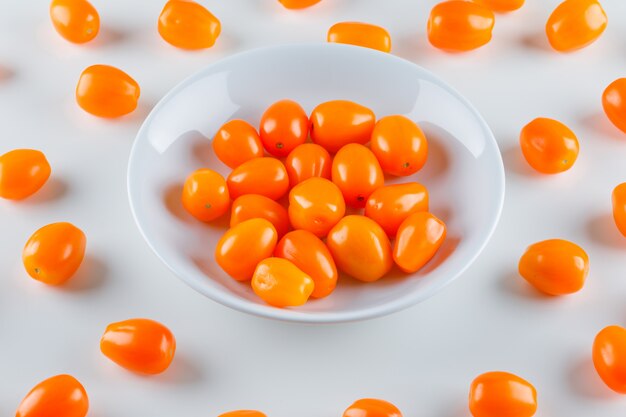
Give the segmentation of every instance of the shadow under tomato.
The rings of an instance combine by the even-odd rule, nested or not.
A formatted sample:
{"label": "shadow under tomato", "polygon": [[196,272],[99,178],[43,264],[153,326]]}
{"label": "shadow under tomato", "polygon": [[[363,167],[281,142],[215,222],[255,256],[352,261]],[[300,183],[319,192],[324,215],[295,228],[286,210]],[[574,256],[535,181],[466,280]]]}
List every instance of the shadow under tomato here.
{"label": "shadow under tomato", "polygon": [[587,234],[591,240],[604,246],[619,249],[626,249],[626,238],[618,230],[612,215],[608,213],[592,216],[587,222],[585,226]]}
{"label": "shadow under tomato", "polygon": [[520,44],[524,47],[531,50],[546,52],[554,52],[548,41],[547,36],[544,32],[537,32],[523,35],[520,39]]}
{"label": "shadow under tomato", "polygon": [[130,34],[114,28],[103,26],[105,27],[100,27],[99,33],[97,35],[92,41],[88,42],[85,46],[89,48],[98,48],[116,45],[122,43],[130,38]]}
{"label": "shadow under tomato", "polygon": [[604,112],[598,112],[590,114],[584,116],[579,119],[579,123],[585,128],[602,137],[607,137],[622,141],[626,138],[626,134],[613,125]]}
{"label": "shadow under tomato", "polygon": [[0,65],[0,82],[8,80],[12,78],[16,75],[14,71],[6,66]]}
{"label": "shadow under tomato", "polygon": [[48,203],[59,200],[67,194],[68,188],[67,184],[62,180],[53,175],[42,188],[33,195],[24,200],[20,201],[20,204],[30,205],[34,205]]}
{"label": "shadow under tomato", "polygon": [[203,361],[193,361],[182,353],[177,352],[169,368],[161,374],[147,377],[159,383],[182,385],[185,384],[191,385],[203,382],[205,378],[205,369],[200,368],[199,365]]}
{"label": "shadow under tomato", "polygon": [[595,399],[616,399],[620,397],[606,386],[600,378],[595,369],[592,361],[590,357],[585,357],[574,364],[569,371],[568,380],[571,390],[577,395]]}
{"label": "shadow under tomato", "polygon": [[66,283],[58,287],[56,287],[62,291],[69,292],[80,292],[94,290],[100,288],[104,285],[108,271],[107,265],[100,259],[91,255],[87,254],[75,275],[69,279]]}
{"label": "shadow under tomato", "polygon": [[544,302],[551,302],[559,299],[559,297],[552,296],[544,293],[538,290],[527,282],[524,278],[520,276],[517,270],[514,270],[504,274],[501,282],[500,289],[506,294],[525,299],[536,300]]}
{"label": "shadow under tomato", "polygon": [[503,164],[507,173],[514,173],[521,176],[540,178],[544,176],[544,175],[538,172],[531,167],[525,159],[519,146],[512,146],[502,151]]}
{"label": "shadow under tomato", "polygon": [[446,137],[450,136],[450,134],[440,127],[436,125],[426,122],[419,124],[423,129],[428,141],[428,155],[427,160],[423,168],[419,173],[419,177],[426,179],[426,184],[429,179],[440,177],[447,173],[451,165],[450,157],[445,147]]}

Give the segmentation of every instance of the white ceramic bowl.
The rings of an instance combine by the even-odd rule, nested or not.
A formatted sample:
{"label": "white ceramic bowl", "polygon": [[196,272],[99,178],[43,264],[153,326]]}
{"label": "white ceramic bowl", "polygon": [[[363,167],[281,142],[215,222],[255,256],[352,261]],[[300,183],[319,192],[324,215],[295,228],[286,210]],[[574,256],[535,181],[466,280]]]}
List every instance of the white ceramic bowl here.
{"label": "white ceramic bowl", "polygon": [[[146,119],[136,138],[129,161],[128,186],[131,208],[139,229],[154,252],[176,275],[193,288],[215,301],[244,312],[271,318],[301,322],[320,323],[358,320],[384,315],[423,301],[451,282],[469,267],[486,245],[498,222],[503,204],[505,182],[502,160],[495,140],[487,124],[469,102],[444,82],[419,66],[394,56],[363,48],[337,44],[306,44],[272,47],[241,53],[211,65],[182,82],[163,98]],[[375,283],[360,283],[348,277],[341,277],[337,290],[326,299],[314,300],[299,308],[279,309],[265,305],[252,291],[249,284],[237,282],[225,274],[214,261],[213,253],[216,243],[228,224],[226,220],[210,225],[200,223],[185,212],[180,202],[181,185],[188,174],[199,167],[209,167],[227,175],[229,170],[212,153],[210,139],[222,124],[232,118],[243,118],[257,126],[262,113],[271,103],[284,98],[295,99],[309,112],[320,102],[336,99],[349,99],[370,107],[379,116],[402,113],[421,125],[429,141],[429,158],[424,168],[413,177],[402,180],[416,180],[426,185],[430,191],[431,211],[448,223],[448,238],[434,259],[419,272],[408,276],[396,271]]]}

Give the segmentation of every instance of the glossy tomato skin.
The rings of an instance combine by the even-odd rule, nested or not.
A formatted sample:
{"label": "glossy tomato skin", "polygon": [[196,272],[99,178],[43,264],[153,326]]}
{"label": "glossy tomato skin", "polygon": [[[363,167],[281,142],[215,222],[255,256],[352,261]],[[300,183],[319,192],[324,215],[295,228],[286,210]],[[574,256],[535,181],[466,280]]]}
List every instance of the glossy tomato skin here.
{"label": "glossy tomato skin", "polygon": [[524,4],[526,0],[473,0],[476,2],[484,5],[492,10],[496,12],[509,12],[517,10],[521,8]]}
{"label": "glossy tomato skin", "polygon": [[34,387],[25,397],[20,404],[16,412],[16,417],[84,417],[88,414],[89,402],[87,394],[81,383],[73,377],[69,375],[57,375],[41,382]]}
{"label": "glossy tomato skin", "polygon": [[396,239],[393,250],[393,258],[397,266],[407,273],[411,273],[415,272],[424,266],[437,252],[445,240],[447,232],[445,223],[430,213],[424,211],[413,214],[406,218],[400,225],[397,231]]}
{"label": "glossy tomato skin", "polygon": [[424,134],[419,126],[407,117],[400,115],[382,117],[376,124],[371,136],[371,149],[378,160],[384,172],[396,176],[407,176],[418,172],[426,163],[428,152],[428,143]]}
{"label": "glossy tomato skin", "polygon": [[295,186],[290,192],[289,197],[288,215],[293,228],[306,230],[312,233],[318,237],[324,237],[333,226],[344,216],[346,207],[343,197],[339,188],[332,182],[323,178],[316,177],[312,177]]}
{"label": "glossy tomato skin", "polygon": [[488,372],[477,377],[471,384],[469,398],[469,407],[470,411],[474,417],[531,417],[535,415],[537,408],[537,394],[535,388],[527,381],[513,374],[505,372]]}
{"label": "glossy tomato skin", "polygon": [[431,44],[440,49],[453,52],[467,51],[475,49],[485,45],[491,40],[495,17],[491,9],[481,4],[460,0],[451,0],[438,3],[431,11],[427,26],[428,38]]}
{"label": "glossy tomato skin", "polygon": [[402,417],[402,414],[396,406],[389,402],[378,399],[365,398],[356,401],[343,412],[343,417]]}
{"label": "glossy tomato skin", "polygon": [[277,257],[287,259],[302,271],[313,279],[315,285],[311,297],[316,298],[322,298],[327,296],[333,292],[337,284],[338,274],[336,266],[331,254],[325,243],[312,233],[305,230],[296,230],[286,234],[279,242],[276,247],[274,254]]}
{"label": "glossy tomato skin", "polygon": [[264,155],[263,148],[259,135],[254,127],[244,120],[234,119],[222,125],[212,140],[212,146],[215,153],[219,160],[230,168],[234,169],[249,160],[262,157]]}
{"label": "glossy tomato skin", "polygon": [[277,307],[282,307],[299,306],[305,304],[314,289],[314,280],[298,268],[291,262],[283,258],[271,257],[261,261],[256,268],[252,280],[252,287],[255,293],[268,304]]}
{"label": "glossy tomato skin", "polygon": [[319,177],[327,179],[331,179],[331,168],[332,160],[328,151],[319,145],[312,143],[306,143],[298,146],[290,152],[285,161],[285,165],[289,178],[291,188],[311,177]]}
{"label": "glossy tomato skin", "polygon": [[374,191],[384,185],[384,175],[379,163],[372,151],[363,145],[357,144],[348,144],[339,150],[333,160],[331,177],[333,182],[338,186],[342,193],[347,205],[357,208],[364,208],[368,198]]}
{"label": "glossy tomato skin", "polygon": [[550,295],[563,295],[575,293],[583,288],[589,269],[589,258],[585,251],[574,243],[560,239],[551,239],[538,242],[528,247],[520,259],[518,268],[521,276],[538,290]]}
{"label": "glossy tomato skin", "polygon": [[100,23],[99,15],[96,9],[86,0],[52,0],[50,7],[50,17],[55,29],[62,37],[71,42],[79,44],[88,42],[96,37],[99,31]]}
{"label": "glossy tomato skin", "polygon": [[191,50],[205,49],[214,45],[221,32],[221,24],[218,18],[204,7],[195,1],[181,0],[169,0],[165,5],[159,17],[158,24],[158,29],[159,33],[164,40],[175,47]]}
{"label": "glossy tomato skin", "polygon": [[424,211],[428,211],[429,203],[428,191],[423,185],[416,182],[408,182],[410,183],[396,184],[380,187],[371,194],[367,201],[365,208],[365,215],[378,223],[383,229],[389,237],[395,236],[400,224],[408,217],[412,214]]}
{"label": "glossy tomato skin", "polygon": [[327,42],[340,43],[353,45],[370,48],[384,52],[391,52],[391,37],[385,28],[371,24],[359,22],[341,22],[333,25],[329,30],[327,36]]}
{"label": "glossy tomato skin", "polygon": [[61,222],[47,225],[36,231],[28,240],[23,250],[22,257],[25,269],[32,278],[46,284],[53,285],[60,285],[73,276],[80,266],[84,258],[86,246],[86,236],[80,229],[69,223]]}
{"label": "glossy tomato skin", "polygon": [[161,323],[148,319],[138,318],[109,324],[101,338],[100,345],[101,352],[108,358],[120,366],[130,371],[142,374],[153,375],[164,372],[170,365],[175,355],[176,345],[175,337],[169,329]]}
{"label": "glossy tomato skin", "polygon": [[253,410],[235,410],[237,411],[232,411],[221,414],[217,417],[268,417],[263,413],[259,411]]}
{"label": "glossy tomato skin", "polygon": [[328,233],[327,245],[339,270],[355,278],[365,282],[376,281],[385,275],[391,268],[393,264],[391,245],[387,236],[382,228],[372,220],[364,216],[358,215],[349,215],[340,220]]}
{"label": "glossy tomato skin", "polygon": [[597,40],[602,34],[606,28],[608,22],[606,14],[599,2],[596,0],[565,0],[552,12],[546,24],[546,32],[549,42],[554,49],[561,52],[566,52],[571,51],[585,47]]}
{"label": "glossy tomato skin", "polygon": [[619,78],[611,83],[603,92],[602,102],[604,111],[611,122],[619,129],[626,134],[626,78]]}
{"label": "glossy tomato skin", "polygon": [[613,218],[618,229],[623,236],[626,237],[626,182],[615,187],[612,194]]}
{"label": "glossy tomato skin", "polygon": [[309,7],[316,4],[320,2],[322,0],[279,0],[279,1],[285,8],[290,9],[301,9]]}
{"label": "glossy tomato skin", "polygon": [[118,68],[106,65],[94,65],[85,69],[81,74],[76,89],[76,98],[77,102],[82,109],[91,114],[99,117],[110,118],[116,118],[130,113],[136,109],[140,94],[140,88],[137,82],[127,74]]}
{"label": "glossy tomato skin", "polygon": [[594,341],[592,352],[594,366],[599,375],[606,385],[614,391],[621,394],[626,394],[626,329],[622,327],[614,325],[605,328],[599,332]]}
{"label": "glossy tomato skin", "polygon": [[345,100],[335,100],[322,103],[315,108],[311,114],[310,118],[311,124],[311,138],[313,142],[323,147],[329,152],[333,154],[337,152],[341,147],[350,143],[366,144],[370,139],[371,134],[375,124],[375,116],[371,109],[354,102]]}
{"label": "glossy tomato skin", "polygon": [[229,210],[230,204],[230,198],[228,188],[225,180],[220,174],[210,169],[200,169],[193,172],[186,180],[183,187],[182,198],[182,203],[185,209],[197,219],[204,222],[209,222],[222,216]]}
{"label": "glossy tomato skin", "polygon": [[255,158],[245,162],[233,170],[227,179],[227,182],[231,198],[237,198],[242,195],[249,194],[260,194],[274,200],[281,198],[289,189],[289,180],[287,172],[282,162],[277,159],[269,157],[263,157],[261,158]]}
{"label": "glossy tomato skin", "polygon": [[21,200],[26,198],[37,192],[47,181],[51,173],[51,168],[44,154],[38,150],[24,149],[15,149],[0,156],[0,198],[15,200]]}
{"label": "glossy tomato skin", "polygon": [[239,197],[233,202],[231,211],[230,226],[231,228],[244,221],[255,218],[262,218],[271,222],[275,228],[279,239],[289,231],[290,225],[287,210],[280,204],[273,200],[261,195],[251,194],[247,194]]}
{"label": "glossy tomato skin", "polygon": [[225,272],[238,281],[246,281],[252,278],[253,274],[258,263],[264,259],[272,256],[277,242],[277,233],[272,223],[267,220],[260,218],[254,218],[240,223],[231,228],[222,236],[217,245],[215,251],[215,257],[216,261]]}
{"label": "glossy tomato skin", "polygon": [[285,157],[294,149],[305,142],[309,133],[309,120],[308,116],[302,107],[296,101],[284,99],[274,103],[264,112],[261,119],[259,132],[261,141],[267,152],[276,157]]}
{"label": "glossy tomato skin", "polygon": [[546,174],[554,174],[566,171],[573,166],[578,156],[579,150],[579,144],[576,135],[566,126],[560,122],[553,119],[545,118],[536,118],[525,126],[522,130],[520,136],[520,145],[524,156],[529,165],[539,172]]}

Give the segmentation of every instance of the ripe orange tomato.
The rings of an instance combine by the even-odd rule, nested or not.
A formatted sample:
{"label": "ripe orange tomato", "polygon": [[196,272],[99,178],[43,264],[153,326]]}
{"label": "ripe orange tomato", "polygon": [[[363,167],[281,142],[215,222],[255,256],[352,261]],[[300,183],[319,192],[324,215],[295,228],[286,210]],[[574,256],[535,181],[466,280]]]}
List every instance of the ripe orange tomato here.
{"label": "ripe orange tomato", "polygon": [[333,25],[329,30],[327,36],[327,41],[330,42],[348,44],[369,48],[385,52],[391,52],[391,38],[387,30],[382,27],[371,24],[358,22],[341,22]]}
{"label": "ripe orange tomato", "polygon": [[488,7],[492,10],[496,12],[508,12],[516,10],[521,8],[524,4],[526,0],[474,0],[475,2],[480,3]]}
{"label": "ripe orange tomato", "polygon": [[365,146],[358,144],[348,144],[339,150],[334,158],[332,166],[332,182],[338,186],[342,193],[347,205],[358,208],[363,208],[372,192],[384,185],[384,175],[378,161],[373,153]]}
{"label": "ripe orange tomato", "polygon": [[217,417],[267,417],[265,414],[259,411],[253,410],[236,410],[238,411],[233,411],[221,414]]}
{"label": "ripe orange tomato", "polygon": [[279,0],[279,1],[285,8],[290,9],[300,9],[309,7],[316,4],[320,2],[322,0]]}
{"label": "ripe orange tomato", "polygon": [[411,183],[389,185],[379,188],[372,193],[368,199],[365,208],[365,215],[378,223],[383,229],[389,237],[395,236],[400,224],[408,217],[412,214],[428,210],[429,201],[427,188],[416,182],[410,182]]}
{"label": "ripe orange tomato", "polygon": [[337,268],[330,252],[324,242],[310,232],[303,230],[296,230],[286,234],[278,243],[273,256],[286,259],[293,263],[296,267],[312,278],[314,282],[314,290],[311,295],[314,298],[322,298],[327,296],[334,291],[337,282],[338,276]]}
{"label": "ripe orange tomato", "polygon": [[85,43],[96,37],[99,31],[100,21],[98,11],[86,0],[52,0],[50,7],[50,15],[54,28],[62,37],[71,42],[79,44]]}
{"label": "ripe orange tomato", "polygon": [[38,150],[24,149],[15,149],[0,156],[0,198],[15,200],[22,200],[38,191],[47,181],[51,173],[51,168],[44,154]]}
{"label": "ripe orange tomato", "polygon": [[159,33],[164,40],[175,47],[191,50],[204,49],[213,46],[220,34],[221,30],[221,24],[218,18],[217,18],[203,6],[194,1],[188,0],[169,0],[164,7],[159,17],[158,24],[158,29]]}
{"label": "ripe orange tomato", "polygon": [[481,4],[460,0],[443,1],[436,5],[431,11],[427,26],[428,38],[431,44],[437,48],[449,51],[466,51],[478,48],[488,43],[492,37],[492,31],[495,21],[494,13],[487,7]]}
{"label": "ripe orange tomato", "polygon": [[619,231],[626,237],[626,182],[617,186],[613,191],[612,195],[613,215],[615,223]]}
{"label": "ripe orange tomato", "polygon": [[20,404],[16,412],[16,417],[84,417],[88,414],[89,402],[87,394],[81,383],[73,377],[69,375],[57,375],[41,382],[34,387],[25,397]]}
{"label": "ripe orange tomato", "polygon": [[445,240],[447,230],[445,223],[432,214],[427,212],[418,212],[407,217],[400,225],[397,231],[396,239],[393,250],[393,258],[398,267],[407,273],[411,273],[415,272],[421,268],[434,256]]}
{"label": "ripe orange tomato", "polygon": [[330,179],[331,175],[331,158],[327,150],[319,145],[311,143],[306,143],[296,147],[293,151],[290,152],[285,162],[285,166],[290,180],[290,186],[292,187],[305,180],[312,177],[320,177]]}
{"label": "ripe orange tomato", "polygon": [[218,218],[225,214],[228,210],[230,205],[230,200],[228,188],[225,180],[220,174],[210,169],[200,169],[195,171],[187,178],[183,187],[182,198],[182,203],[185,209],[197,219],[204,222],[208,222]]}
{"label": "ripe orange tomato", "polygon": [[133,372],[150,375],[162,373],[169,367],[174,357],[176,348],[176,341],[171,331],[161,323],[147,319],[131,319],[114,323],[108,325],[100,341],[101,352],[108,358],[120,366]]}
{"label": "ripe orange tomato", "polygon": [[323,178],[316,177],[312,177],[295,186],[291,191],[289,195],[289,202],[288,213],[290,221],[293,227],[297,229],[302,229],[311,232],[318,237],[324,237],[328,232],[345,214],[345,204],[341,192],[337,186],[330,181]]}
{"label": "ripe orange tomato", "polygon": [[277,159],[270,157],[263,157],[249,160],[234,169],[228,177],[227,182],[230,194],[232,198],[237,198],[242,195],[247,194],[260,194],[272,199],[276,200],[283,196],[289,189],[289,179],[284,165]]}
{"label": "ripe orange tomato", "polygon": [[576,135],[565,125],[555,120],[547,118],[537,118],[532,121],[523,128],[520,135],[520,143],[523,155],[529,164],[536,170],[545,174],[553,174],[563,172],[571,168],[576,161],[579,151],[579,144]]}
{"label": "ripe orange tomato", "polygon": [[565,0],[552,12],[546,24],[546,32],[549,42],[554,49],[561,52],[566,52],[582,48],[592,43],[599,38],[606,28],[607,24],[607,17],[605,12],[600,4],[597,0]]}
{"label": "ripe orange tomato", "polygon": [[357,143],[364,144],[368,142],[375,124],[375,114],[368,108],[353,102],[345,100],[336,100],[323,103],[317,106],[313,111],[310,117],[311,123],[311,137],[312,141],[325,148],[331,153],[335,153],[343,146],[350,143]]}
{"label": "ripe orange tomato", "polygon": [[589,258],[585,251],[574,243],[560,239],[552,239],[535,243],[527,248],[519,262],[519,272],[522,277],[537,289],[547,294],[554,295],[562,295],[574,293],[580,290],[583,286],[589,270]]}
{"label": "ripe orange tomato", "polygon": [[618,393],[622,394],[626,394],[626,329],[622,327],[614,325],[605,328],[599,332],[594,341],[593,348],[593,362],[596,370],[601,378],[609,388]]}
{"label": "ripe orange tomato", "polygon": [[469,398],[469,407],[471,414],[475,417],[531,417],[535,415],[537,408],[537,394],[535,388],[527,381],[513,374],[504,372],[489,372],[478,376],[471,384]]}
{"label": "ripe orange tomato", "polygon": [[314,280],[302,271],[291,262],[282,258],[271,257],[261,261],[256,268],[251,282],[254,292],[263,300],[268,304],[277,307],[299,306],[305,304],[314,289]]}
{"label": "ripe orange tomato", "polygon": [[222,126],[215,135],[212,141],[213,149],[216,155],[224,164],[233,169],[245,162],[254,158],[259,158],[263,156],[263,147],[256,129],[251,125],[245,121],[239,119],[235,119],[229,121]]}
{"label": "ripe orange tomato", "polygon": [[125,115],[135,110],[137,106],[140,93],[140,88],[136,81],[120,69],[106,65],[94,65],[85,69],[81,74],[76,89],[76,99],[79,106],[87,112],[96,116],[108,118],[113,118]]}
{"label": "ripe orange tomato", "polygon": [[279,239],[288,232],[290,227],[287,211],[283,206],[265,196],[253,194],[247,194],[237,198],[232,205],[230,224],[231,228],[244,221],[254,218],[262,218],[267,220],[272,223],[276,230]]}
{"label": "ripe orange tomato", "polygon": [[300,105],[294,101],[290,100],[280,100],[269,107],[263,114],[261,119],[259,132],[261,141],[266,150],[272,155],[278,157],[285,157],[294,149],[305,142],[308,136],[309,130],[309,120],[307,115]]}
{"label": "ripe orange tomato", "polygon": [[50,224],[39,229],[31,236],[24,247],[22,257],[25,268],[29,275],[36,280],[51,285],[59,285],[68,280],[78,269],[84,257],[86,245],[86,235],[79,229],[70,223],[62,222]]}
{"label": "ripe orange tomato", "polygon": [[260,218],[254,218],[240,223],[231,228],[222,236],[217,245],[215,251],[215,257],[216,261],[225,272],[238,281],[248,281],[252,276],[258,263],[264,259],[272,256],[277,242],[277,233],[272,223],[267,220]]}
{"label": "ripe orange tomato", "polygon": [[602,103],[605,114],[614,125],[623,132],[626,133],[626,78],[619,78],[611,83],[603,92]]}
{"label": "ripe orange tomato", "polygon": [[389,402],[383,400],[366,398],[358,400],[345,410],[342,417],[402,417],[402,414],[397,407]]}
{"label": "ripe orange tomato", "polygon": [[376,281],[385,275],[391,268],[393,264],[391,246],[389,240],[383,229],[374,221],[364,216],[358,215],[349,215],[340,220],[328,233],[327,242],[328,247],[339,269],[345,273],[362,281],[369,282]]}
{"label": "ripe orange tomato", "polygon": [[381,118],[376,124],[371,136],[371,149],[378,160],[384,172],[396,176],[406,176],[414,174],[421,169],[427,160],[428,148],[427,140],[419,126],[407,117],[399,115],[394,115]]}

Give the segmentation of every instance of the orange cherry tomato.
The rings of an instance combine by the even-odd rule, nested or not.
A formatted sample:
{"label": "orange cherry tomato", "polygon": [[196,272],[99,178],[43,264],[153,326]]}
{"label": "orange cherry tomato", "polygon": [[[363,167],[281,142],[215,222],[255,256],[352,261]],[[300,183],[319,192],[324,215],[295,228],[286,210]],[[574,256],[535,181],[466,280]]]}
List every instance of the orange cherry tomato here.
{"label": "orange cherry tomato", "polygon": [[305,304],[314,289],[314,280],[302,271],[291,262],[282,258],[272,257],[261,261],[256,268],[251,282],[254,292],[263,300],[268,304],[277,307],[299,306]]}
{"label": "orange cherry tomato", "polygon": [[451,0],[437,4],[431,11],[427,26],[428,38],[431,44],[437,48],[449,51],[466,51],[478,48],[488,43],[492,37],[492,31],[495,21],[495,16],[491,9],[481,4],[460,0]]}
{"label": "orange cherry tomato", "polygon": [[218,18],[197,2],[189,0],[169,0],[164,7],[159,17],[158,24],[158,29],[159,33],[164,40],[175,47],[191,50],[204,49],[208,48],[214,45],[221,32],[221,24]]}
{"label": "orange cherry tomato", "polygon": [[310,117],[311,123],[311,138],[313,142],[322,146],[331,153],[335,153],[343,146],[350,143],[357,143],[364,144],[368,142],[375,124],[375,115],[369,108],[353,102],[345,100],[336,100],[323,103],[317,106],[313,111]]}
{"label": "orange cherry tomato", "polygon": [[114,323],[108,325],[100,341],[101,352],[108,358],[120,366],[133,372],[152,375],[164,372],[170,365],[174,357],[176,348],[176,341],[171,331],[161,323],[147,319],[131,319]]}
{"label": "orange cherry tomato", "polygon": [[288,213],[291,224],[294,228],[306,230],[312,233],[318,237],[324,237],[328,232],[345,214],[345,204],[341,192],[337,186],[327,179],[316,177],[312,177],[295,186],[291,191],[289,195],[289,202]]}
{"label": "orange cherry tomato", "polygon": [[213,149],[216,155],[224,164],[233,169],[245,162],[255,158],[259,158],[263,156],[263,147],[256,129],[245,121],[236,119],[229,121],[222,126],[215,135],[212,142]]}
{"label": "orange cherry tomato", "polygon": [[79,229],[70,223],[63,222],[50,224],[39,229],[31,236],[24,247],[22,257],[25,268],[29,275],[34,279],[49,285],[58,285],[63,283],[73,276],[81,264],[84,257],[86,246],[86,235]]}
{"label": "orange cherry tomato", "polygon": [[393,258],[398,267],[407,273],[411,273],[415,272],[421,268],[434,256],[445,240],[447,230],[445,223],[432,214],[427,212],[418,212],[407,217],[400,225],[397,231],[396,239],[393,250]]}
{"label": "orange cherry tomato", "polygon": [[259,132],[261,141],[266,150],[272,155],[278,157],[285,157],[294,149],[305,142],[308,136],[309,130],[309,120],[307,115],[301,106],[293,100],[280,100],[269,107],[263,114],[261,119]]}
{"label": "orange cherry tomato", "polygon": [[303,181],[312,177],[319,177],[327,179],[331,179],[331,158],[327,150],[319,145],[311,143],[306,143],[296,147],[293,151],[290,152],[285,162],[285,166],[290,180],[290,186],[292,187]]}
{"label": "orange cherry tomato", "polygon": [[276,230],[278,238],[284,236],[289,230],[290,226],[287,211],[282,205],[267,197],[261,195],[251,194],[247,194],[237,198],[232,205],[230,223],[231,228],[244,221],[255,218],[262,218],[271,222]]}
{"label": "orange cherry tomato", "polygon": [[492,10],[496,12],[508,12],[520,9],[524,4],[526,0],[473,0],[476,2],[484,5],[488,7]]}
{"label": "orange cherry tomato", "polygon": [[374,221],[364,216],[358,215],[349,215],[340,220],[328,233],[327,242],[328,247],[339,269],[345,273],[362,281],[369,282],[376,281],[385,275],[391,268],[393,264],[391,246],[389,240],[383,229]]}
{"label": "orange cherry tomato", "polygon": [[601,378],[609,388],[618,393],[622,394],[626,394],[626,329],[622,327],[614,325],[605,328],[599,332],[594,341],[593,348],[593,362],[596,370]]}
{"label": "orange cherry tomato", "polygon": [[99,31],[100,21],[98,11],[86,0],[52,0],[50,7],[50,15],[54,28],[62,37],[71,42],[79,44],[85,43],[96,37]]}
{"label": "orange cherry tomato", "polygon": [[15,149],[0,156],[0,198],[15,200],[21,200],[26,198],[38,191],[47,181],[51,173],[51,168],[44,154],[38,150],[24,149]]}
{"label": "orange cherry tomato", "polygon": [[521,276],[538,290],[551,295],[562,295],[575,293],[583,287],[589,270],[589,258],[585,251],[574,243],[560,239],[552,239],[535,243],[528,247],[520,259],[518,268]]}
{"label": "orange cherry tomato", "polygon": [[217,417],[268,417],[263,413],[259,411],[253,410],[236,410],[238,411],[233,411],[221,414]]}
{"label": "orange cherry tomato", "polygon": [[69,375],[58,375],[47,379],[36,385],[25,397],[20,404],[16,412],[16,417],[84,417],[88,414],[89,402],[87,394],[81,383],[73,377]]}
{"label": "orange cherry tomato", "polygon": [[427,188],[416,182],[410,182],[411,183],[389,185],[379,188],[372,193],[368,199],[365,208],[365,215],[378,223],[383,229],[389,237],[395,236],[400,225],[406,218],[415,213],[424,211],[428,211],[429,200]]}
{"label": "orange cherry tomato", "polygon": [[606,28],[608,22],[606,14],[599,2],[596,0],[565,0],[553,11],[548,20],[546,26],[546,32],[549,42],[554,49],[561,52],[566,52],[582,48],[592,43],[600,37]]}
{"label": "orange cherry tomato", "polygon": [[272,223],[265,219],[261,218],[254,218],[240,223],[231,228],[222,236],[217,245],[215,251],[215,257],[216,261],[225,272],[238,281],[247,281],[252,277],[258,263],[264,259],[272,256],[277,242],[277,233]]}
{"label": "orange cherry tomato", "polygon": [[397,176],[406,176],[414,174],[421,169],[426,162],[428,151],[428,144],[425,135],[416,123],[404,116],[394,115],[381,118],[376,124],[371,136],[371,149],[378,160],[384,172]]}
{"label": "orange cherry tomato", "polygon": [[270,157],[263,157],[249,160],[234,169],[228,177],[227,182],[231,197],[236,198],[245,194],[258,194],[263,195],[274,200],[281,198],[289,189],[289,179],[285,167],[280,160]]}
{"label": "orange cherry tomato", "polygon": [[614,188],[612,195],[613,215],[615,223],[619,231],[626,237],[626,183],[623,183]]}
{"label": "orange cherry tomato", "polygon": [[471,414],[475,417],[531,417],[535,415],[537,408],[537,394],[535,388],[527,381],[513,374],[504,372],[489,372],[478,376],[471,384],[469,398],[469,407]]}
{"label": "orange cherry tomato", "polygon": [[371,24],[358,22],[341,22],[333,25],[328,31],[327,38],[328,42],[348,44],[369,48],[385,52],[391,52],[391,38],[387,30],[382,27]]}
{"label": "orange cherry tomato", "polygon": [[185,209],[197,219],[204,222],[208,222],[218,218],[225,214],[229,210],[230,202],[229,191],[225,180],[220,174],[210,169],[200,169],[195,171],[187,178],[183,187],[182,198],[182,202]]}
{"label": "orange cherry tomato", "polygon": [[523,155],[529,164],[536,170],[545,174],[553,174],[563,172],[571,168],[576,161],[579,151],[579,144],[576,135],[565,125],[555,120],[547,118],[537,118],[532,121],[523,128],[520,135],[520,143]]}
{"label": "orange cherry tomato", "polygon": [[366,398],[358,400],[345,410],[342,417],[402,417],[402,414],[396,406],[389,402],[383,400]]}
{"label": "orange cherry tomato", "polygon": [[286,259],[291,262],[298,268],[313,279],[315,285],[314,290],[311,295],[314,298],[322,298],[327,296],[334,291],[337,282],[338,276],[337,268],[330,252],[324,242],[310,232],[303,230],[296,230],[286,234],[278,243],[273,256]]}
{"label": "orange cherry tomato", "polygon": [[626,133],[626,78],[620,78],[611,83],[603,92],[602,103],[605,113],[611,122],[624,133]]}
{"label": "orange cherry tomato", "polygon": [[372,151],[360,144],[348,144],[339,150],[334,158],[332,166],[332,182],[336,184],[342,192],[347,205],[358,208],[363,208],[370,195],[384,184],[384,175],[378,161]]}
{"label": "orange cherry tomato", "polygon": [[279,1],[285,8],[290,9],[300,9],[309,7],[316,4],[320,2],[322,0],[279,0]]}
{"label": "orange cherry tomato", "polygon": [[140,88],[136,81],[120,69],[106,65],[93,65],[84,70],[79,79],[76,89],[76,99],[79,106],[87,112],[96,116],[108,118],[113,118],[122,116],[132,112],[136,109],[140,93]]}

